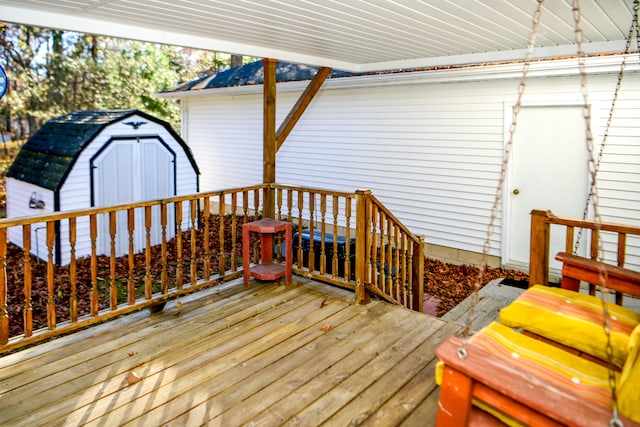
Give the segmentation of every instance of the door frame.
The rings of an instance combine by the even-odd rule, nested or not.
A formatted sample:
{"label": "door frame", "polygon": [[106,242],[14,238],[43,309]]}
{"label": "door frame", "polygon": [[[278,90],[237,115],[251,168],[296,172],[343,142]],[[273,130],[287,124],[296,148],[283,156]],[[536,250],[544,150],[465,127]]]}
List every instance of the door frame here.
{"label": "door frame", "polygon": [[[511,236],[510,224],[511,206],[511,199],[508,195],[508,191],[511,187],[513,160],[513,153],[512,151],[502,189],[502,201],[501,236],[500,240],[501,250],[501,264],[505,266],[520,269],[529,270],[529,260],[524,266],[519,263],[510,262],[509,244]],[[522,103],[521,108],[534,107],[584,107],[583,97],[575,96],[564,100],[559,100],[555,98],[544,97],[536,100]],[[593,137],[593,149],[595,157],[601,148],[602,142],[598,136],[602,133],[598,114],[601,110],[602,101],[589,99],[590,116],[590,124]],[[503,154],[509,140],[511,124],[514,116],[513,109],[515,105],[515,100],[513,101],[507,101],[503,102],[504,112],[503,145]],[[586,229],[581,242],[590,241],[591,233]],[[588,173],[586,179],[587,189],[590,184],[590,177]],[[589,207],[588,215],[592,215],[593,211],[591,203]],[[553,273],[557,274],[560,272],[554,269]],[[516,133],[518,129],[516,125]]]}
{"label": "door frame", "polygon": [[177,160],[175,151],[158,135],[120,135],[116,136],[111,136],[107,142],[91,157],[89,162],[90,178],[90,206],[95,208],[95,174],[94,172],[96,168],[95,164],[97,159],[102,155],[104,151],[108,149],[110,145],[116,142],[126,140],[134,140],[155,139],[171,154],[172,158],[173,187],[172,192],[174,196],[177,194]]}

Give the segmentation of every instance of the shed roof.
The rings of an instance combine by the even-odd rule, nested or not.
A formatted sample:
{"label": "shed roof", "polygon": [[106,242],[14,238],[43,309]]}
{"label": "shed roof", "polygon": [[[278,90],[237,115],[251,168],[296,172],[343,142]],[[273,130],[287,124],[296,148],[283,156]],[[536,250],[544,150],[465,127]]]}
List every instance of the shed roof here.
{"label": "shed roof", "polygon": [[188,147],[172,129],[169,124],[152,116],[137,110],[129,110],[107,111],[77,111],[51,119],[47,122],[33,135],[29,139],[21,149],[8,171],[6,176],[36,185],[40,187],[55,191],[60,189],[79,155],[104,128],[113,123],[134,115],[138,115],[163,125],[183,147],[194,169],[199,173],[195,162]]}
{"label": "shed roof", "polygon": [[[163,91],[163,93],[190,91],[206,89],[241,86],[256,85],[260,85],[264,83],[264,74],[263,61],[259,60],[254,62],[215,73],[181,84],[173,88]],[[276,82],[300,81],[309,80],[313,78],[319,69],[318,67],[308,65],[284,62],[279,61],[276,65]],[[355,73],[337,70],[333,70],[328,78],[345,77],[359,75],[362,73]]]}

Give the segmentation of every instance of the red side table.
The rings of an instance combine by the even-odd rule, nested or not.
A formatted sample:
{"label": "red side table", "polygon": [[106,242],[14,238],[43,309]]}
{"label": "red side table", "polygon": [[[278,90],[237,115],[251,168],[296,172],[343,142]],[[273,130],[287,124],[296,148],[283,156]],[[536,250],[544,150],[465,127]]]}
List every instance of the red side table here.
{"label": "red side table", "polygon": [[[244,224],[242,228],[244,284],[246,288],[249,286],[250,278],[254,277],[261,280],[275,280],[284,276],[287,285],[291,284],[292,274],[292,227],[291,223],[270,218],[264,218],[259,220]],[[273,234],[283,231],[285,232],[285,264],[273,263]],[[250,235],[251,231],[260,234],[261,254],[261,262],[250,268],[250,261],[251,254],[250,245]]]}

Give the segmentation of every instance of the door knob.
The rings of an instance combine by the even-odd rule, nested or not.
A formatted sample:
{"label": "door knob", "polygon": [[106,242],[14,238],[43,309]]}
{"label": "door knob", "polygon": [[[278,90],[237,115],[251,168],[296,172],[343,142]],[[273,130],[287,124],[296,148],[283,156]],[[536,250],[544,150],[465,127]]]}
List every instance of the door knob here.
{"label": "door knob", "polygon": [[513,194],[516,195],[518,195],[520,192],[518,188],[517,188],[513,190]]}

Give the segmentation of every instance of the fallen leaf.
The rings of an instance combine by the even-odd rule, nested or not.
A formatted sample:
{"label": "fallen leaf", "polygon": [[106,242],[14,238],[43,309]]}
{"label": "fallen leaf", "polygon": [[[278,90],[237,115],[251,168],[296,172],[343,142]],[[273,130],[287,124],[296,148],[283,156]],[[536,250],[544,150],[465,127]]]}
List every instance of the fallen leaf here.
{"label": "fallen leaf", "polygon": [[181,311],[179,311],[175,313],[174,316],[175,317],[180,317],[182,315]]}
{"label": "fallen leaf", "polygon": [[328,305],[327,302],[327,301],[325,298],[321,303],[320,308],[323,308]]}
{"label": "fallen leaf", "polygon": [[331,331],[333,328],[333,326],[331,325],[326,325],[322,327],[321,330],[325,332]]}
{"label": "fallen leaf", "polygon": [[175,306],[177,307],[175,308],[180,308],[182,306],[182,302],[178,301]]}
{"label": "fallen leaf", "polygon": [[138,354],[137,352],[130,352],[127,354],[131,357],[134,356]]}
{"label": "fallen leaf", "polygon": [[130,371],[127,375],[127,381],[128,385],[131,385],[136,383],[142,380],[142,377],[134,371]]}

